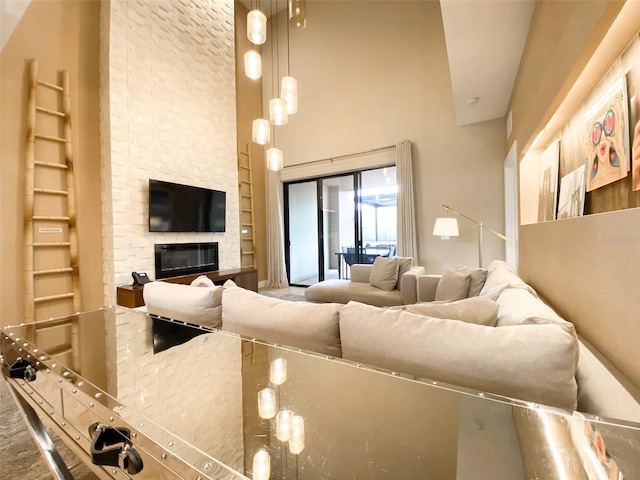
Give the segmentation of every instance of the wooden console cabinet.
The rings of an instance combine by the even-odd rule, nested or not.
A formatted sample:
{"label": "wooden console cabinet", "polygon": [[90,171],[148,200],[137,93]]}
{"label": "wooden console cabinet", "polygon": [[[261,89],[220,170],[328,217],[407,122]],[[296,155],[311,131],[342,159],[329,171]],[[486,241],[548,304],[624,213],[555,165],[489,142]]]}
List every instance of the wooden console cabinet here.
{"label": "wooden console cabinet", "polygon": [[[189,284],[200,275],[205,275],[213,281],[217,285],[221,285],[228,280],[231,280],[239,286],[249,290],[258,291],[258,276],[257,269],[253,268],[240,268],[234,269],[210,272],[163,279],[161,280],[167,282],[185,284]],[[134,308],[144,306],[143,293],[144,286],[135,288],[130,285],[117,286],[117,304],[125,307]]]}

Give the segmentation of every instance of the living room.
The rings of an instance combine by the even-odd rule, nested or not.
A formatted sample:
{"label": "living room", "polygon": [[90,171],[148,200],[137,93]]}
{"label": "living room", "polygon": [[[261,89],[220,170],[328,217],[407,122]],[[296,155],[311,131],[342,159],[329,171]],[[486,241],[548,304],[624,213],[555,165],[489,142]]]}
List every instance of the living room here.
{"label": "living room", "polygon": [[[78,181],[78,217],[81,281],[84,310],[115,302],[115,285],[130,283],[130,271],[153,271],[152,245],[158,237],[145,229],[146,179],[156,177],[211,186],[228,192],[228,231],[224,234],[197,235],[195,239],[220,242],[220,269],[239,266],[236,173],[237,146],[249,143],[251,121],[260,110],[260,88],[241,76],[240,46],[247,38],[233,30],[234,5],[212,6],[215,29],[188,19],[199,7],[182,12],[126,2],[35,2],[26,12],[2,52],[2,214],[5,221],[2,236],[3,279],[1,324],[9,324],[22,317],[22,291],[21,240],[24,121],[25,69],[27,58],[39,59],[41,75],[52,77],[61,67],[71,71],[76,161]],[[355,153],[409,139],[413,146],[418,248],[417,263],[433,274],[457,264],[473,265],[477,263],[474,226],[461,221],[461,237],[445,243],[430,234],[444,202],[499,230],[504,224],[504,160],[516,140],[520,159],[529,150],[541,129],[551,120],[556,126],[569,116],[595,86],[638,31],[634,2],[538,2],[509,107],[513,117],[513,134],[505,139],[506,117],[459,127],[454,114],[440,7],[437,2],[311,2],[308,28],[291,34],[291,70],[300,80],[300,109],[287,126],[279,129],[277,141],[290,164]],[[530,192],[538,190],[535,155],[520,161],[519,272],[638,386],[638,354],[629,332],[637,332],[637,244],[608,242],[602,238],[637,238],[637,209],[632,208],[561,222],[532,223]],[[266,215],[263,202],[256,202],[259,280],[266,281]],[[484,245],[486,259],[504,258],[504,242],[488,237]],[[258,195],[264,195],[265,169],[253,168]],[[161,235],[163,241],[194,241],[191,234]],[[193,43],[205,34],[206,54]],[[551,140],[553,124],[534,152]],[[162,15],[178,15],[177,26]],[[592,295],[592,285],[598,285],[598,295]]]}

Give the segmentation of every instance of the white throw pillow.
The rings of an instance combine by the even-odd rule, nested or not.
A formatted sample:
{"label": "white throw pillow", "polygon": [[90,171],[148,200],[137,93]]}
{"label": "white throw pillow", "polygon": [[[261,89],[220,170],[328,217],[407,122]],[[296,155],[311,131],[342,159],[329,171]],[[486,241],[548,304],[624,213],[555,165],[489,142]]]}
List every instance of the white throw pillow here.
{"label": "white throw pillow", "polygon": [[495,327],[497,322],[499,306],[498,303],[487,298],[476,296],[451,302],[439,302],[439,301],[420,303],[403,306],[402,309],[408,312],[436,318],[457,320],[486,326]]}
{"label": "white throw pillow", "polygon": [[398,282],[402,277],[402,276],[410,270],[413,266],[413,261],[414,261],[413,257],[392,257],[398,259]]}
{"label": "white throw pillow", "polygon": [[255,292],[238,287],[225,287],[222,296],[222,329],[245,336],[257,338],[267,342],[277,343],[337,357],[341,356],[339,325],[339,310],[342,305],[331,303],[316,304],[312,303],[289,301],[264,296]]}
{"label": "white throw pillow", "polygon": [[561,327],[553,324],[529,325],[496,328],[443,319],[432,318],[396,310],[382,309],[351,301],[340,311],[340,330],[343,358],[391,370],[481,391],[572,410],[576,409],[577,399],[576,366],[575,361],[577,345],[574,337]]}
{"label": "white throw pillow", "polygon": [[398,257],[388,258],[379,256],[375,258],[371,271],[369,283],[373,286],[386,291],[390,291],[395,289],[398,281]]}
{"label": "white throw pillow", "polygon": [[219,328],[222,320],[221,309],[221,300],[223,287],[219,286],[207,287],[193,287],[193,286],[160,281],[156,281],[145,284],[143,292],[143,296],[147,310],[151,314],[196,324]]}
{"label": "white throw pillow", "polygon": [[190,283],[191,286],[202,287],[212,287],[215,285],[213,281],[208,277],[205,275],[200,275]]}
{"label": "white throw pillow", "polygon": [[440,279],[436,290],[435,299],[437,301],[453,301],[462,299],[467,297],[470,281],[470,274],[465,274],[451,270],[447,270]]}
{"label": "white throw pillow", "polygon": [[470,280],[468,292],[466,297],[474,297],[479,295],[483,287],[487,277],[487,270],[482,268],[477,268],[461,265],[457,265],[453,270],[460,273],[470,275]]}

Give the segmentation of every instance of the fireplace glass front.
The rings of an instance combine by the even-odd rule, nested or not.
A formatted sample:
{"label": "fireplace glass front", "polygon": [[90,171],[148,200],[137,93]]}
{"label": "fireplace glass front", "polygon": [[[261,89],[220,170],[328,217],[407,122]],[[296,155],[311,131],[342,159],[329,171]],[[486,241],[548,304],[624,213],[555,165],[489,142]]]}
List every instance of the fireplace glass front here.
{"label": "fireplace glass front", "polygon": [[218,256],[218,242],[208,242],[206,243],[188,243],[166,244],[155,244],[155,276],[156,280],[173,277],[216,271],[219,269]]}

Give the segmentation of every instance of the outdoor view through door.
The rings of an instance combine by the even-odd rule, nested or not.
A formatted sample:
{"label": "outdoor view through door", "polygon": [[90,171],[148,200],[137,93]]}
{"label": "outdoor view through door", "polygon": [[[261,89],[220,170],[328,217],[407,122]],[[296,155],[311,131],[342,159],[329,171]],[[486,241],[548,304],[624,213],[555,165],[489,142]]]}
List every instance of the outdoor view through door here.
{"label": "outdoor view through door", "polygon": [[284,183],[285,214],[285,255],[288,278],[291,285],[309,286],[322,280],[336,278],[350,278],[350,266],[356,263],[373,263],[376,256],[394,256],[396,252],[396,166],[386,167],[315,179]]}

